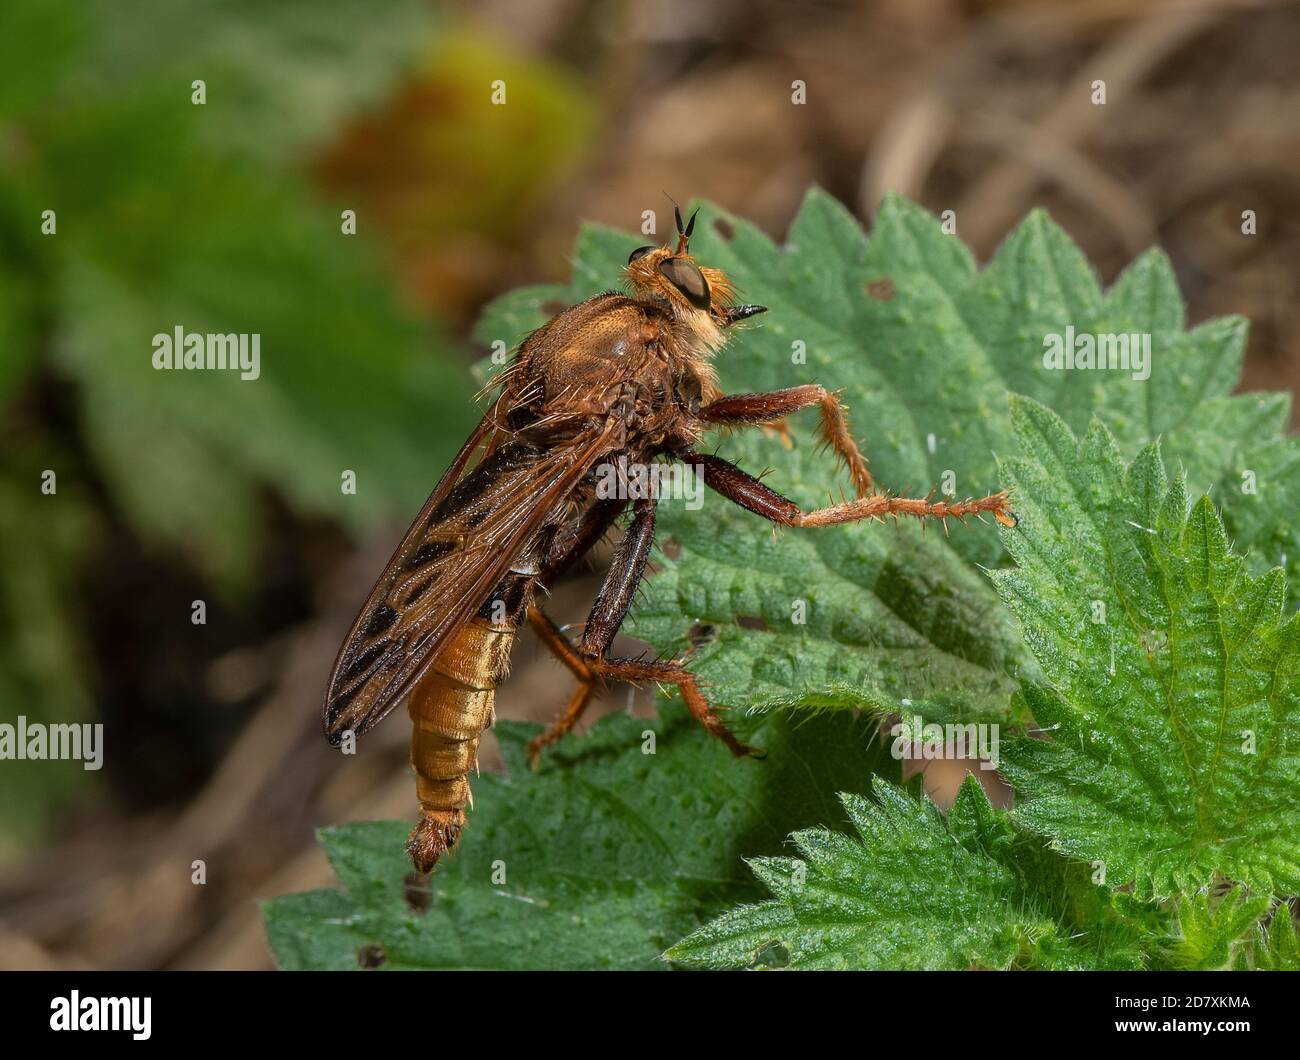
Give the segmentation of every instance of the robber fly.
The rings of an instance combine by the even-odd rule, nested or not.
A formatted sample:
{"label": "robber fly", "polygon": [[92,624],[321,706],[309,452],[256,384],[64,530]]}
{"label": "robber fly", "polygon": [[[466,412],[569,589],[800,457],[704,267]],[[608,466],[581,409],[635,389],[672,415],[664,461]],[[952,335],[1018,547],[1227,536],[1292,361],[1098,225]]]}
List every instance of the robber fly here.
{"label": "robber fly", "polygon": [[[751,512],[781,526],[817,527],[887,516],[945,520],[987,513],[1010,525],[1006,493],[954,503],[877,492],[837,396],[815,383],[767,393],[721,395],[711,363],[737,323],[766,311],[763,306],[738,303],[734,286],[722,271],[699,264],[687,253],[697,214],[685,226],[676,210],[677,246],[645,246],[631,252],[625,272],[632,295],[608,291],[564,311],[527,337],[497,382],[498,395],[439,482],[379,578],[350,630],[334,665],[324,703],[324,733],[337,746],[349,731],[360,737],[405,699],[414,728],[411,749],[421,816],[409,839],[409,851],[416,868],[427,873],[456,842],[464,825],[480,735],[493,719],[494,690],[505,677],[516,631],[526,621],[578,681],[561,717],[531,743],[531,757],[570,731],[605,680],[648,681],[676,687],[692,715],[737,756],[755,753],[730,733],[682,662],[613,658],[606,654],[629,609],[655,539],[656,499],[632,500],[632,515],[577,643],[573,643],[538,607],[538,590],[550,586],[610,530],[630,502],[596,495],[596,472],[601,466],[644,467],[663,457],[702,467],[705,485]],[[737,466],[694,448],[710,427],[783,426],[785,416],[817,406],[824,439],[845,465],[858,498],[808,512]]]}

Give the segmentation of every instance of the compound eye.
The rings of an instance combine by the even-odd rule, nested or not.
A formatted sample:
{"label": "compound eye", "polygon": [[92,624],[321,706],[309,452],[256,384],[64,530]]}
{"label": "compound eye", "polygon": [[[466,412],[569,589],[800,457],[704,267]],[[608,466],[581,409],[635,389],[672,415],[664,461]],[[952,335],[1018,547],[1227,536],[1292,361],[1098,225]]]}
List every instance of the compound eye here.
{"label": "compound eye", "polygon": [[653,246],[643,246],[632,251],[628,259],[628,265],[642,258],[656,248]]}
{"label": "compound eye", "polygon": [[660,262],[658,268],[662,275],[667,279],[698,309],[708,309],[711,301],[709,286],[698,267],[688,259],[672,257]]}

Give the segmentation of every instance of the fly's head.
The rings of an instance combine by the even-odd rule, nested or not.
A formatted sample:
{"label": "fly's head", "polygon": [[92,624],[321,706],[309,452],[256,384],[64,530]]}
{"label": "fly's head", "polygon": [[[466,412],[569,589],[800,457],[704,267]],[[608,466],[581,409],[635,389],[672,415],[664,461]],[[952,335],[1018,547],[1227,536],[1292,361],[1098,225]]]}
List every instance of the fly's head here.
{"label": "fly's head", "polygon": [[680,210],[674,208],[678,237],[676,247],[647,245],[634,250],[628,260],[626,275],[638,297],[652,299],[668,307],[678,320],[699,325],[710,323],[724,329],[739,321],[766,311],[763,305],[735,305],[735,288],[722,270],[701,265],[688,253],[698,209],[684,225]]}

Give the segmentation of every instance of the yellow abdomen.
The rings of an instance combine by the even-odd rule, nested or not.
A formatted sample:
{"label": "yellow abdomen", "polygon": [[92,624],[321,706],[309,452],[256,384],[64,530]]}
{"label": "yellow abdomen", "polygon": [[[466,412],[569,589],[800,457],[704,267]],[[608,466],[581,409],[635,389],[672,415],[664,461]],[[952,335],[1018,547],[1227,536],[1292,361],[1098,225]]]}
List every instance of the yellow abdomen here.
{"label": "yellow abdomen", "polygon": [[441,855],[453,846],[465,822],[464,807],[471,802],[469,772],[476,768],[479,737],[492,720],[496,686],[506,677],[515,627],[495,627],[482,618],[474,618],[441,651],[430,670],[411,693],[408,708],[413,725],[411,763],[417,777],[417,791],[421,807],[421,820],[411,834],[408,848],[418,868],[429,872]]}

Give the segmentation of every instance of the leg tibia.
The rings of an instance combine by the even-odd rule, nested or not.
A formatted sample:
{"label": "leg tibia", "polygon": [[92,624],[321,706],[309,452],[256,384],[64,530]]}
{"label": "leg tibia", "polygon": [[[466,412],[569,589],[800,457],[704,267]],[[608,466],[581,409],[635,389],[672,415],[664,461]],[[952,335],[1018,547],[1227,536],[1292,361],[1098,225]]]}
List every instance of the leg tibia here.
{"label": "leg tibia", "polygon": [[661,684],[676,685],[688,709],[710,734],[717,738],[736,756],[750,755],[762,758],[763,751],[744,744],[737,740],[702,694],[693,674],[681,663],[658,661],[651,662],[627,659],[611,658],[591,661],[593,668],[599,676],[631,682],[650,681]]}
{"label": "leg tibia", "polygon": [[859,496],[869,493],[873,487],[873,480],[866,460],[849,431],[846,409],[837,395],[816,384],[811,384],[778,391],[725,396],[700,409],[700,418],[708,422],[724,425],[777,425],[787,416],[802,409],[819,406],[821,417],[820,433],[825,442],[839,457],[848,471]]}
{"label": "leg tibia", "polygon": [[909,516],[919,520],[936,519],[944,523],[951,518],[962,520],[973,515],[991,514],[1003,525],[1012,526],[1015,522],[1006,492],[964,501],[931,501],[927,498],[913,498],[874,493],[851,501],[806,512],[792,501],[734,465],[718,457],[690,452],[681,455],[683,459],[703,465],[706,485],[733,502],[780,525],[803,527],[817,527],[870,519]]}

